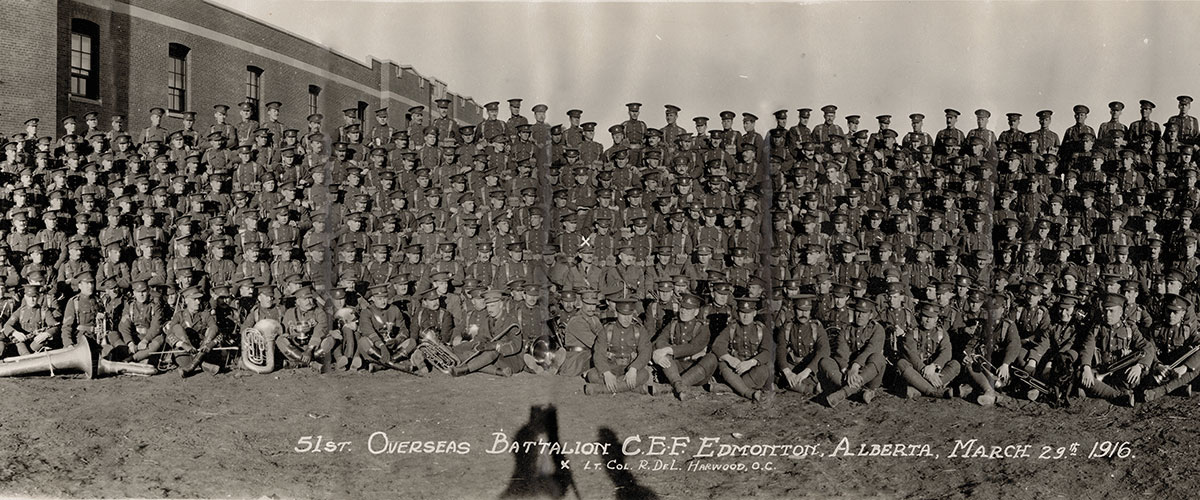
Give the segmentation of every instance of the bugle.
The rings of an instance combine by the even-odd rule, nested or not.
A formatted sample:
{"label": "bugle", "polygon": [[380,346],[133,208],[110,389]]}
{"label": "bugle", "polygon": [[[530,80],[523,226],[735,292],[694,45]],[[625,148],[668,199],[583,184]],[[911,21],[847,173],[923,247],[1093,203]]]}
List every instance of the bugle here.
{"label": "bugle", "polygon": [[963,361],[974,366],[992,380],[997,378],[997,371],[993,364],[982,355],[978,353],[969,353],[964,356]]}

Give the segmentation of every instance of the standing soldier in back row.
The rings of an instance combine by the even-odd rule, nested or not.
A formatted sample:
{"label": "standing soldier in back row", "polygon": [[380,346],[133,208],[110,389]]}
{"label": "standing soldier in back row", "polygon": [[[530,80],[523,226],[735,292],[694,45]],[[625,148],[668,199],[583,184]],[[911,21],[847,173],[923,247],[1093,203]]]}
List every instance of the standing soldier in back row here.
{"label": "standing soldier in back row", "polygon": [[1132,142],[1139,140],[1145,135],[1150,135],[1152,142],[1157,142],[1161,136],[1162,131],[1160,125],[1150,119],[1152,113],[1156,106],[1152,101],[1146,100],[1139,101],[1140,107],[1141,119],[1129,124],[1127,138]]}
{"label": "standing soldier in back row", "polygon": [[374,111],[376,123],[369,131],[367,137],[369,144],[373,147],[385,147],[392,142],[392,138],[396,131],[394,127],[390,126],[388,122],[388,108],[384,107]]}
{"label": "standing soldier in back row", "polygon": [[628,113],[629,119],[622,123],[624,130],[626,139],[628,140],[629,147],[636,150],[641,148],[644,143],[647,130],[647,125],[639,119],[641,103],[635,102],[626,104]]}
{"label": "standing soldier in back row", "polygon": [[812,141],[823,144],[828,144],[833,136],[845,136],[840,126],[835,123],[837,108],[835,105],[827,105],[821,108],[824,116],[824,122],[813,127],[811,135]]}
{"label": "standing soldier in back row", "polygon": [[1177,97],[1178,102],[1179,114],[1169,118],[1167,122],[1168,125],[1174,124],[1178,133],[1179,140],[1184,143],[1191,143],[1192,141],[1200,131],[1200,125],[1195,117],[1188,115],[1193,98],[1186,95],[1182,95]]}

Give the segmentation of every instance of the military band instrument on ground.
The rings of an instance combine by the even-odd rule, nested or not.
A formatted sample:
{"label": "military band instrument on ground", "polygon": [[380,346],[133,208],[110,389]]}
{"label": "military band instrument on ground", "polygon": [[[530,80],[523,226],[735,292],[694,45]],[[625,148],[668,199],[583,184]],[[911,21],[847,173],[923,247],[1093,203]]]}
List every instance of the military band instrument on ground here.
{"label": "military band instrument on ground", "polygon": [[284,333],[282,325],[278,321],[271,319],[263,319],[256,322],[254,326],[243,330],[241,337],[241,365],[256,373],[264,374],[270,373],[276,369],[275,338]]}
{"label": "military band instrument on ground", "polygon": [[40,374],[47,373],[52,376],[62,373],[82,373],[84,377],[90,379],[96,374],[95,361],[95,352],[90,338],[84,337],[81,342],[71,347],[0,360],[0,377]]}

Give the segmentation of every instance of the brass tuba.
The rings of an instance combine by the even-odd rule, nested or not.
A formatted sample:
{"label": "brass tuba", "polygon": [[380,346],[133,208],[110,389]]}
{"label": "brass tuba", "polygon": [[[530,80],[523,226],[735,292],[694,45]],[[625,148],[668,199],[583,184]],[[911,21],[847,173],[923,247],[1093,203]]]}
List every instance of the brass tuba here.
{"label": "brass tuba", "polygon": [[433,368],[437,368],[439,372],[448,373],[457,366],[460,361],[454,351],[445,344],[438,342],[437,334],[433,336],[431,332],[426,335],[422,335],[422,340],[420,344],[416,345],[416,350]]}
{"label": "brass tuba", "polygon": [[66,371],[82,372],[86,378],[91,379],[96,373],[94,350],[91,339],[84,336],[79,343],[71,347],[0,360],[0,377],[36,374],[47,372],[53,377],[57,372]]}
{"label": "brass tuba", "polygon": [[275,350],[275,338],[283,333],[283,327],[277,320],[269,319],[261,319],[252,327],[245,329],[241,336],[241,361],[244,367],[257,373],[264,374],[274,371],[276,367]]}

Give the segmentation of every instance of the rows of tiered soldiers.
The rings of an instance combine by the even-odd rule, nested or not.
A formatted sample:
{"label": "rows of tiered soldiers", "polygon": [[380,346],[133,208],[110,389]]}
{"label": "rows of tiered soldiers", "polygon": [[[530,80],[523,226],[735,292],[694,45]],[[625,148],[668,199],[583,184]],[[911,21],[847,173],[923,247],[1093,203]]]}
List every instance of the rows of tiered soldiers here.
{"label": "rows of tiered soldiers", "polygon": [[877,116],[878,130],[859,129],[860,117],[847,115],[843,129],[831,104],[810,129],[811,109],[777,111],[765,136],[752,113],[720,112],[718,128],[697,115],[692,131],[677,124],[680,108],[667,104],[660,129],[640,121],[640,103],[628,103],[629,120],[609,127],[611,147],[595,141],[596,125],[570,109],[566,125],[549,125],[547,105],[533,106],[533,123],[521,115],[521,99],[509,100],[510,118],[500,119],[498,102],[486,104],[486,120],[461,127],[441,99],[428,120],[421,105],[407,110],[396,127],[384,108],[363,124],[349,108],[335,129],[318,113],[297,129],[279,121],[281,102],[268,103],[261,123],[250,103],[239,105],[240,120],[228,122],[228,106],[215,105],[211,124],[198,128],[196,113],[181,113],[182,130],[164,129],[165,110],[154,108],[142,130],[125,131],[125,117],[66,116],[52,136],[32,120],[4,143],[3,173],[3,355],[11,357],[95,341],[105,359],[172,366],[181,374],[227,370],[241,334],[274,319],[280,326],[267,347],[286,367],[509,376],[521,372],[585,378],[586,393],[648,392],[687,397],[704,388],[762,401],[777,387],[835,405],[850,397],[867,403],[883,388],[910,397],[965,397],[986,406],[1019,398],[1061,404],[1081,393],[1127,405],[1172,393],[1189,395],[1197,367],[1197,238],[1193,218],[1200,203],[1194,147],[1200,130],[1183,95],[1177,113],[1161,125],[1152,118],[1154,103],[1140,101],[1140,120],[1122,123],[1123,103],[1110,103],[1111,119],[1093,130],[1086,105],[1073,107],[1075,124],[1058,136],[1049,110],[1037,112],[1038,129],[1023,132],[1020,113],[1007,114],[1008,130],[993,133],[988,110],[975,110],[976,128],[962,132],[957,110],[945,109],[945,128],[926,133],[923,114],[911,114],[908,133],[891,128],[892,116]]}

